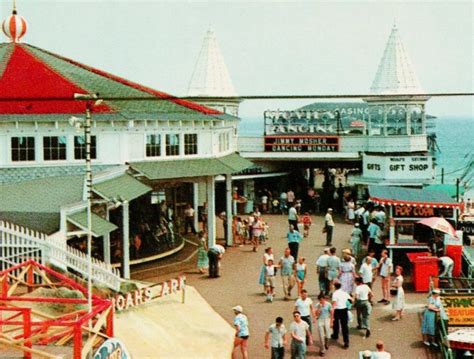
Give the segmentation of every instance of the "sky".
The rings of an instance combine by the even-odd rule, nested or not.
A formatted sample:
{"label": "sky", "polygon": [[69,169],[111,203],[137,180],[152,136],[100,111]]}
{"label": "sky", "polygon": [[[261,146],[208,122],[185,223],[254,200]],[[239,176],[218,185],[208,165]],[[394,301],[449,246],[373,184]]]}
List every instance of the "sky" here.
{"label": "sky", "polygon": [[[214,30],[238,95],[361,94],[368,93],[392,27],[395,22],[422,86],[428,92],[474,92],[474,1],[391,1],[292,1],[137,1],[17,0],[18,13],[28,21],[29,27],[23,41],[148,86],[179,96],[185,96],[206,30],[211,26]],[[439,116],[474,116],[474,97],[436,99],[429,100],[427,107],[429,113]],[[241,117],[261,116],[265,109],[292,109],[314,101],[258,100],[243,102],[240,112]],[[4,18],[11,13],[12,0],[0,0],[0,17]],[[2,42],[7,40],[2,34]]]}

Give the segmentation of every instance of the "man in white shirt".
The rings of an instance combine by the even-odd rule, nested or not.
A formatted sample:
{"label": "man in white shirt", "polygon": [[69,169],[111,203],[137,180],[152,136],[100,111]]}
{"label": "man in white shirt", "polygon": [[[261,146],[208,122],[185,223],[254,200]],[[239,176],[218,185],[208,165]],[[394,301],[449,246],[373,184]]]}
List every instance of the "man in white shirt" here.
{"label": "man in white shirt", "polygon": [[359,273],[361,275],[363,283],[372,288],[373,274],[372,259],[370,256],[366,256],[360,268]]}
{"label": "man in white shirt", "polygon": [[291,358],[305,358],[306,352],[306,338],[309,337],[310,339],[309,345],[312,345],[312,337],[309,331],[309,326],[305,321],[301,319],[301,315],[298,311],[294,311],[293,314],[294,320],[290,326],[290,334],[292,339],[291,346]]}
{"label": "man in white shirt", "polygon": [[329,248],[325,248],[323,254],[318,258],[316,262],[318,277],[320,292],[324,294],[328,294],[329,292],[329,282],[327,276],[327,270],[329,254]]}
{"label": "man in white shirt", "polygon": [[361,277],[357,277],[355,280],[356,284],[355,295],[355,305],[357,313],[357,320],[358,324],[357,329],[366,329],[366,338],[370,337],[371,332],[369,320],[372,308],[371,304],[369,302],[373,295],[371,290],[368,285],[364,284]]}
{"label": "man in white shirt", "polygon": [[443,268],[443,272],[439,275],[440,279],[442,277],[448,277],[449,282],[451,286],[453,285],[453,281],[452,280],[454,263],[453,259],[447,256],[443,256],[439,258],[440,264],[441,264]]}
{"label": "man in white shirt", "polygon": [[341,283],[336,281],[335,286],[335,291],[332,296],[332,301],[334,309],[334,313],[333,332],[331,338],[337,340],[339,335],[339,330],[341,327],[344,343],[344,348],[347,349],[349,348],[349,339],[348,316],[348,311],[347,302],[352,301],[352,297],[346,292],[341,289]]}
{"label": "man in white shirt", "polygon": [[208,252],[209,266],[209,277],[212,278],[216,278],[220,276],[219,273],[219,263],[222,258],[224,253],[225,253],[225,248],[222,246],[218,244],[215,245],[209,248]]}
{"label": "man in white shirt", "polygon": [[271,358],[279,359],[283,359],[284,355],[285,347],[287,343],[287,337],[286,335],[287,331],[283,323],[283,317],[277,317],[275,322],[269,327],[265,335],[265,348],[268,349],[271,347]]}
{"label": "man in white shirt", "polygon": [[184,211],[184,234],[188,234],[188,229],[190,228],[192,233],[195,234],[197,233],[194,224],[194,218],[195,212],[191,205],[189,204],[188,203]]}
{"label": "man in white shirt", "polygon": [[332,208],[328,208],[327,213],[325,216],[325,226],[324,228],[326,232],[326,246],[331,246],[332,244],[332,239],[334,227],[334,223],[332,215],[333,211],[333,209]]}
{"label": "man in white shirt", "polygon": [[288,221],[290,226],[293,225],[295,231],[298,231],[298,217],[296,208],[295,208],[293,203],[291,204],[289,203]]}
{"label": "man in white shirt", "polygon": [[373,353],[372,359],[391,359],[391,354],[385,351],[384,346],[384,342],[380,340],[381,341],[377,341],[376,346],[376,351],[374,352]]}
{"label": "man in white shirt", "polygon": [[[294,310],[300,312],[301,319],[308,323],[309,328],[309,332],[312,333],[312,317],[315,318],[315,311],[312,299],[308,297],[307,290],[303,289],[301,292],[301,297],[296,300]],[[307,336],[306,340],[306,344],[309,344],[309,339]]]}

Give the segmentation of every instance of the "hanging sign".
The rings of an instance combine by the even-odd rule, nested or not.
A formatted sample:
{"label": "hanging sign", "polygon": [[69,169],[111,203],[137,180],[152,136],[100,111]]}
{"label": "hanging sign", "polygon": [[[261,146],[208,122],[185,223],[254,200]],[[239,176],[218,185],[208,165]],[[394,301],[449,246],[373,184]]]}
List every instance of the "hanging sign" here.
{"label": "hanging sign", "polygon": [[98,349],[94,355],[93,359],[132,359],[129,353],[122,342],[115,338],[110,338],[103,343]]}
{"label": "hanging sign", "polygon": [[458,221],[457,225],[457,229],[460,230],[469,235],[474,235],[474,222],[472,221]]}
{"label": "hanging sign", "polygon": [[335,136],[265,136],[265,151],[268,152],[337,152],[339,149],[339,137]]}
{"label": "hanging sign", "polygon": [[393,212],[395,218],[421,218],[436,217],[453,218],[453,208],[437,208],[421,206],[416,207],[407,205],[401,206],[403,205],[395,205]]}
{"label": "hanging sign", "polygon": [[448,322],[448,326],[474,326],[474,295],[457,295],[443,294],[441,298],[444,308],[449,317]]}

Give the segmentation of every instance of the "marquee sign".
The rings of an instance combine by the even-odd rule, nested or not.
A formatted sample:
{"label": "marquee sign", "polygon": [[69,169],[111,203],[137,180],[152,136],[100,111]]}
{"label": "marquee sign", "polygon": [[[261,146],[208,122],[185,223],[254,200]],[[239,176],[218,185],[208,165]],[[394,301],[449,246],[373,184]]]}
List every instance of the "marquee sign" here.
{"label": "marquee sign", "polygon": [[337,152],[339,149],[339,137],[335,136],[265,136],[265,151],[268,152]]}
{"label": "marquee sign", "polygon": [[474,326],[474,295],[459,295],[443,294],[441,298],[444,308],[449,317],[448,324],[450,326]]}
{"label": "marquee sign", "polygon": [[390,180],[411,180],[413,181],[424,180],[428,181],[433,179],[433,160],[431,156],[379,156],[363,155],[363,177]]}

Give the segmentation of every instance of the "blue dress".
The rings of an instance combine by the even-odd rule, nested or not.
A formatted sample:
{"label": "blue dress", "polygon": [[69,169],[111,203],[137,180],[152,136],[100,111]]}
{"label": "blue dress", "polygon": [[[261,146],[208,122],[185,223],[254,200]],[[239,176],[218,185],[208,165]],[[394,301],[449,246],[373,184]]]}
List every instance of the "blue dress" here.
{"label": "blue dress", "polygon": [[[426,308],[423,314],[422,327],[422,334],[433,336],[435,335],[436,323],[436,312],[433,311]],[[435,307],[440,309],[441,307],[441,301],[439,297],[437,298],[430,297],[428,300],[428,304],[434,305]]]}

